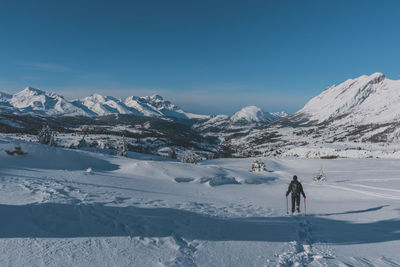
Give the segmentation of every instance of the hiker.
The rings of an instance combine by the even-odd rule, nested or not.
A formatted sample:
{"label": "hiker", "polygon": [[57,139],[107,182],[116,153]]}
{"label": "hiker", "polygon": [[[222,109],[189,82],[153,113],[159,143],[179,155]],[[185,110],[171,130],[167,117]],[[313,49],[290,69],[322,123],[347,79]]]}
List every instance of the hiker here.
{"label": "hiker", "polygon": [[300,194],[302,194],[305,200],[306,198],[306,196],[303,190],[302,184],[297,180],[297,176],[295,175],[294,174],[293,179],[290,184],[286,193],[286,198],[288,197],[289,193],[291,193],[292,205],[292,214],[293,214],[295,210],[299,213],[300,213]]}

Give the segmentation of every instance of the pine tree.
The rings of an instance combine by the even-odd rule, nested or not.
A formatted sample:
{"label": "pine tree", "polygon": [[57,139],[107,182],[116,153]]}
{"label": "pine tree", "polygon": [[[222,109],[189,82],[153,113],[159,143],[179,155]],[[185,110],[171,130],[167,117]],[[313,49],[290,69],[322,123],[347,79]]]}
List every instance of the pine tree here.
{"label": "pine tree", "polygon": [[122,140],[118,147],[118,155],[120,156],[127,157],[127,146],[125,137],[123,136]]}
{"label": "pine tree", "polygon": [[85,139],[85,136],[83,136],[81,140],[80,140],[78,144],[78,148],[80,148],[87,147],[87,143]]}
{"label": "pine tree", "polygon": [[55,140],[54,134],[53,132],[50,138],[49,145],[52,146],[57,146],[57,144]]}
{"label": "pine tree", "polygon": [[39,132],[38,137],[39,143],[44,144],[49,144],[51,140],[51,138],[53,134],[49,126],[47,125],[43,125],[42,130]]}

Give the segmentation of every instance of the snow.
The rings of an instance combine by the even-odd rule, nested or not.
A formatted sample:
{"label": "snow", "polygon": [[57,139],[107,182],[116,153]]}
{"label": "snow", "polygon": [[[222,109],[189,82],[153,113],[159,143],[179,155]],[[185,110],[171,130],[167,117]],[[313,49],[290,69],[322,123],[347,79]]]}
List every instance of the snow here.
{"label": "snow", "polygon": [[[3,215],[0,221],[0,266],[7,266],[379,266],[398,266],[400,262],[398,251],[400,243],[400,223],[398,216],[400,193],[400,172],[398,159],[332,159],[260,158],[271,172],[249,172],[254,158],[201,161],[197,164],[187,164],[154,156],[134,153],[127,158],[92,152],[51,147],[22,141],[3,136],[0,141],[0,211]],[[307,216],[286,216],[286,200],[284,196],[290,179],[294,174],[298,176],[307,195]],[[22,156],[10,156],[3,152],[18,145],[29,154]],[[327,181],[316,183],[312,179],[319,168],[323,168]],[[218,186],[210,186],[212,180],[236,179],[236,184],[223,183]],[[257,180],[265,182],[250,183]]]}

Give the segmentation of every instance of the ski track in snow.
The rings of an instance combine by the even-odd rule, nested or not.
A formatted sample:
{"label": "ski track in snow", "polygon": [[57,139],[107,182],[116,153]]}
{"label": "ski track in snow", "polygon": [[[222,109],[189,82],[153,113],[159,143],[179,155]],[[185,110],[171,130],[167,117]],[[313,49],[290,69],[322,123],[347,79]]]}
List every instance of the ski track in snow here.
{"label": "ski track in snow", "polygon": [[[361,194],[369,196],[374,196],[372,197],[391,199],[396,200],[400,200],[400,194],[396,195],[387,194],[379,193],[371,191],[368,191],[356,189],[349,187],[327,184],[327,186],[347,191],[355,192]],[[362,185],[360,185],[348,184],[351,186],[363,187],[364,188],[380,190],[396,192],[400,193],[400,191],[398,190],[393,190],[384,188],[380,188]]]}

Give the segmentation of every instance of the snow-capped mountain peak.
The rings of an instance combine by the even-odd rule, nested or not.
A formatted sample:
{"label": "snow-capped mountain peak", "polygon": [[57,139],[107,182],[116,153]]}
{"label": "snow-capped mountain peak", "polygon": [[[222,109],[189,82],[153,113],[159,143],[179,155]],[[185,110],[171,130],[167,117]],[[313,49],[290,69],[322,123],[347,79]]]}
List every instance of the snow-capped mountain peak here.
{"label": "snow-capped mountain peak", "polygon": [[253,122],[257,123],[262,122],[267,122],[272,121],[277,119],[278,115],[274,115],[268,112],[266,112],[262,111],[260,107],[254,106],[248,106],[243,108],[239,111],[233,114],[230,119],[233,122]]}
{"label": "snow-capped mountain peak", "polygon": [[164,100],[163,97],[157,94],[152,95],[150,98],[152,101],[163,101]]}
{"label": "snow-capped mountain peak", "polygon": [[85,112],[79,108],[75,106],[61,96],[51,92],[47,92],[31,87],[26,87],[25,89],[15,94],[9,99],[8,104],[13,107],[19,110],[23,111],[43,114],[50,115],[85,115]]}

